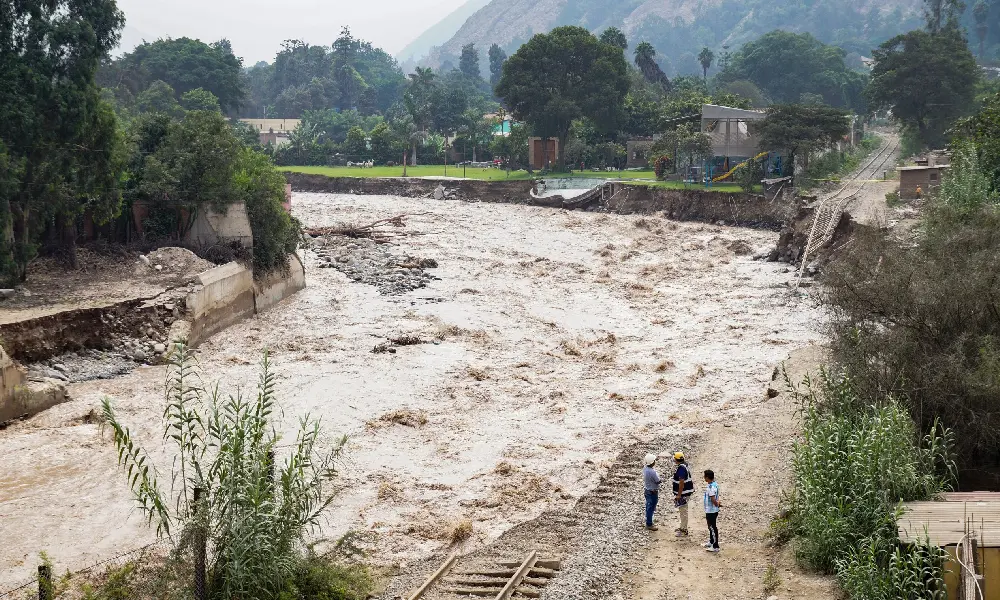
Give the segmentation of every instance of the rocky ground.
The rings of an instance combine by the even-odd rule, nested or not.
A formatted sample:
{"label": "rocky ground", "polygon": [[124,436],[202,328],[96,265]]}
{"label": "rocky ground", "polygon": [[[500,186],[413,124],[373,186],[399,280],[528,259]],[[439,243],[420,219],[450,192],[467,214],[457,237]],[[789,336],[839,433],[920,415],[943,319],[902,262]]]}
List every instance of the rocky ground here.
{"label": "rocky ground", "polygon": [[[774,368],[794,350],[819,341],[822,316],[808,290],[792,291],[787,266],[751,260],[776,240],[775,233],[645,217],[559,211],[546,208],[393,197],[296,194],[295,215],[311,228],[373,221],[407,213],[407,234],[380,248],[356,241],[335,240],[304,252],[309,287],[267,313],[222,332],[199,347],[199,358],[208,382],[222,380],[222,393],[253,387],[262,348],[270,349],[283,411],[278,429],[291,436],[302,413],[321,418],[328,434],[348,433],[349,443],[339,479],[341,492],[318,537],[321,550],[349,531],[350,544],[389,572],[412,578],[444,552],[495,551],[502,555],[543,541],[552,552],[563,551],[567,572],[578,574],[553,583],[550,594],[608,596],[623,578],[646,542],[636,524],[641,505],[635,453],[647,448],[693,447],[707,425],[767,413],[762,397]],[[108,395],[168,482],[172,455],[162,436],[164,367],[151,366],[111,379],[70,384],[72,401],[0,432],[6,467],[0,474],[0,505],[6,543],[0,549],[0,585],[32,571],[38,550],[48,550],[59,570],[76,569],[147,541],[152,535],[130,501],[109,442],[86,417]],[[539,529],[530,523],[549,513],[554,527]],[[572,546],[591,553],[570,556]]]}

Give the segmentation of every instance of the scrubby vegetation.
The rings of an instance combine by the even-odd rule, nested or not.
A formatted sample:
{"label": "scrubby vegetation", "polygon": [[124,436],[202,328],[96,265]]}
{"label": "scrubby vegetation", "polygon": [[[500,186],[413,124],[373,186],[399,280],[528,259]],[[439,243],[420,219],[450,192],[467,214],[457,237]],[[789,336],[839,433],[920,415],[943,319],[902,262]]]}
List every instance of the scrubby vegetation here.
{"label": "scrubby vegetation", "polygon": [[334,501],[327,482],[337,475],[337,464],[346,438],[337,439],[329,448],[322,448],[320,423],[305,417],[281,464],[276,456],[280,439],[272,420],[280,413],[275,392],[275,379],[265,352],[255,395],[221,395],[217,388],[203,385],[191,352],[183,345],[177,345],[172,354],[167,382],[167,406],[164,417],[164,438],[177,446],[170,489],[163,488],[162,478],[108,399],[103,402],[104,417],[118,449],[119,461],[140,508],[161,537],[170,541],[178,561],[193,571],[192,581],[181,579],[177,585],[187,590],[198,576],[198,555],[208,558],[203,575],[209,598],[243,597],[282,600],[297,598],[363,598],[368,590],[367,578],[350,568],[331,565],[314,555],[305,544],[304,536],[319,526],[324,510]]}

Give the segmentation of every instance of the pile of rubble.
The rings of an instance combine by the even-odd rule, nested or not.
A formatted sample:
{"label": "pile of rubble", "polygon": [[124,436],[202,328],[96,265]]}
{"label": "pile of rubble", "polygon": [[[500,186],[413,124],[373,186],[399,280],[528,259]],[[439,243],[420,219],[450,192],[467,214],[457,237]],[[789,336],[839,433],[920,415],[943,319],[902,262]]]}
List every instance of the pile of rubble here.
{"label": "pile of rubble", "polygon": [[[358,227],[347,226],[305,230],[313,239],[311,247],[320,261],[319,268],[335,268],[354,281],[374,286],[384,295],[398,295],[422,288],[437,278],[425,270],[438,267],[435,259],[393,254],[389,249],[392,239],[415,234],[399,232],[404,227],[406,214]],[[395,231],[384,228],[393,227]]]}

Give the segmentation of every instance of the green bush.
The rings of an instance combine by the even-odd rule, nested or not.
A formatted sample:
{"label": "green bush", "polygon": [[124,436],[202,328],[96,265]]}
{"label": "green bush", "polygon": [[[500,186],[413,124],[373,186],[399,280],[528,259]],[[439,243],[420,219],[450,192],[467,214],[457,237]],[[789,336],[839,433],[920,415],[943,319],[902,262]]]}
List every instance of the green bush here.
{"label": "green bush", "polygon": [[671,157],[666,155],[662,155],[655,159],[654,163],[654,169],[655,177],[659,180],[663,180],[666,178],[667,174],[673,167],[673,161]]}
{"label": "green bush", "polygon": [[875,403],[859,397],[850,380],[823,373],[818,390],[807,380],[805,390],[796,390],[804,419],[803,438],[795,446],[793,454],[794,484],[792,499],[792,526],[796,536],[796,557],[804,565],[826,573],[839,572],[849,550],[891,530],[894,538],[895,509],[900,502],[927,499],[949,487],[955,473],[950,455],[951,433],[937,425],[921,440],[907,410],[891,397]]}
{"label": "green bush", "polygon": [[931,546],[928,540],[912,546],[902,546],[896,543],[896,528],[893,520],[884,530],[866,540],[857,546],[848,548],[845,557],[837,561],[838,581],[851,600],[947,600],[947,593],[943,579],[944,565],[947,554],[942,548]]}
{"label": "green bush", "polygon": [[372,588],[372,579],[367,570],[360,566],[336,564],[314,555],[310,555],[299,562],[277,600],[364,600]]}
{"label": "green bush", "polygon": [[290,255],[294,253],[301,239],[301,224],[284,210],[286,179],[275,168],[267,156],[248,148],[244,148],[237,159],[234,177],[234,187],[239,195],[244,199],[253,235],[253,269],[255,277],[261,277],[275,271],[287,270]]}

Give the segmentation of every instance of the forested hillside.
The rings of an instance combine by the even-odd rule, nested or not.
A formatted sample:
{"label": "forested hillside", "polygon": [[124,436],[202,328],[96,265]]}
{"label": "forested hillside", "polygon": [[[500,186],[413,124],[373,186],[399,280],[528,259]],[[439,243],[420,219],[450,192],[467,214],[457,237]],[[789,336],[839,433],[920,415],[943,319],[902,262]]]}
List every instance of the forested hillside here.
{"label": "forested hillside", "polygon": [[[923,22],[923,3],[919,0],[845,0],[841,2],[806,0],[778,3],[761,0],[622,0],[615,2],[599,0],[494,0],[469,19],[453,38],[432,53],[424,62],[435,67],[449,62],[456,63],[463,46],[472,42],[483,49],[496,42],[510,54],[536,33],[548,31],[560,25],[579,25],[596,33],[612,25],[623,30],[633,45],[641,41],[650,42],[657,50],[660,64],[667,75],[702,73],[697,56],[702,47],[712,48],[718,57],[775,29],[812,33],[821,41],[843,47],[855,63],[860,56],[870,56],[873,47],[898,34],[919,27]],[[995,60],[1000,49],[1000,26],[990,24],[1000,23],[1000,0],[968,3],[962,22],[974,47],[978,46],[980,32],[984,34],[983,50],[987,57]],[[974,14],[976,4],[981,4],[979,22]]]}

